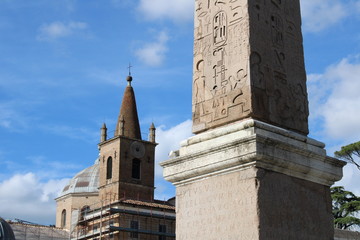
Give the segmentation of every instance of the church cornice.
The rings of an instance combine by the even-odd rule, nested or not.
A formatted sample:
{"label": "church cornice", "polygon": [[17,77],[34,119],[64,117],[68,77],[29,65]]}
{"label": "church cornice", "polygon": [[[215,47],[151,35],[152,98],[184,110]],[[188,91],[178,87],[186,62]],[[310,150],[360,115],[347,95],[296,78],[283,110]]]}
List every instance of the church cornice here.
{"label": "church cornice", "polygon": [[55,198],[54,200],[57,201],[65,200],[71,197],[86,197],[99,196],[99,192],[82,192],[80,193],[69,193],[65,195]]}
{"label": "church cornice", "polygon": [[150,144],[156,146],[159,144],[157,143],[151,142],[146,140],[142,140],[129,137],[123,136],[116,136],[112,138],[102,142],[98,143],[99,148],[101,146],[103,146],[113,142],[117,140],[121,141],[123,139],[129,141],[134,141],[141,142],[146,144]]}

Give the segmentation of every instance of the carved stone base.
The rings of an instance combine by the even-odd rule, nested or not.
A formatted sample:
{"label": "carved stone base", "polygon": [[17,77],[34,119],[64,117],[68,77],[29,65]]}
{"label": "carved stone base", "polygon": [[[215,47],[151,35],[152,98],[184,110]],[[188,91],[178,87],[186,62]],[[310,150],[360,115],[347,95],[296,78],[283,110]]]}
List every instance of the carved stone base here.
{"label": "carved stone base", "polygon": [[247,120],[197,135],[183,142],[180,150],[172,153],[173,158],[162,163],[165,179],[175,184],[176,188],[177,215],[176,228],[177,239],[225,239],[229,240],[248,239],[333,239],[333,229],[329,186],[342,177],[342,168],[346,163],[327,156],[323,144],[307,137],[254,120]]}

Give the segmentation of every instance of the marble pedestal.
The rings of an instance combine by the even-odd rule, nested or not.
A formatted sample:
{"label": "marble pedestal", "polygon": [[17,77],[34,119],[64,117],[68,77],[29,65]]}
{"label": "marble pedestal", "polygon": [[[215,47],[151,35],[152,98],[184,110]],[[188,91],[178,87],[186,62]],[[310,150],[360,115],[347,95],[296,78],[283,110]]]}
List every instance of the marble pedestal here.
{"label": "marble pedestal", "polygon": [[254,120],[246,120],[196,135],[182,142],[180,150],[171,153],[171,159],[160,163],[164,168],[164,178],[176,185],[176,239],[181,240],[199,239],[216,240],[220,239],[233,240],[306,239],[327,240],[332,239],[334,234],[331,210],[331,201],[329,187],[336,181],[340,180],[342,176],[342,167],[346,164],[334,158],[328,157],[324,148],[324,144],[299,134]]}

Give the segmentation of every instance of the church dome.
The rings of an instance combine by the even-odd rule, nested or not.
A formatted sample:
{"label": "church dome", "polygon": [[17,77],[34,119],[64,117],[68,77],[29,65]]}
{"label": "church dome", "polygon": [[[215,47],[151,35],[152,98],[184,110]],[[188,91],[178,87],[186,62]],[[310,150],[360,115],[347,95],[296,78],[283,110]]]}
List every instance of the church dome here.
{"label": "church dome", "polygon": [[97,159],[94,165],[91,166],[83,170],[74,176],[64,188],[61,193],[59,197],[64,196],[68,194],[75,193],[94,193],[98,192],[99,182],[99,160]]}
{"label": "church dome", "polygon": [[14,233],[11,227],[5,220],[0,217],[0,240],[15,240],[15,238]]}

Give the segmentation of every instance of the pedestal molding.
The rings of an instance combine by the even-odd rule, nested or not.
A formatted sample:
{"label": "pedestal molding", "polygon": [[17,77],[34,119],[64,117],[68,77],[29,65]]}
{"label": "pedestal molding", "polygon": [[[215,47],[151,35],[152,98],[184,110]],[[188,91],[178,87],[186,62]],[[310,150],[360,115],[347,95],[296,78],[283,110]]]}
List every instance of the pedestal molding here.
{"label": "pedestal molding", "polygon": [[330,186],[336,181],[340,180],[342,176],[342,168],[345,164],[345,162],[326,156],[326,152],[322,143],[302,135],[254,120],[248,120],[207,132],[190,138],[182,143],[180,150],[175,152],[172,159],[162,162],[160,165],[164,167],[164,175],[165,179],[177,185],[208,177],[212,175],[225,173],[229,171],[239,170],[253,166],[285,174],[291,176],[321,184]]}

